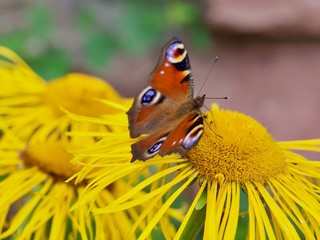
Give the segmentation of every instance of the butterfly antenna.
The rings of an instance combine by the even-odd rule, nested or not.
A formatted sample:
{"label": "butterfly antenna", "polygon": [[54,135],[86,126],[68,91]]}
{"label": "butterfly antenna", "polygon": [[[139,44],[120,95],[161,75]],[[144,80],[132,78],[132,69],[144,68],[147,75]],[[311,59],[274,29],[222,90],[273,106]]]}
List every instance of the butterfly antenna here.
{"label": "butterfly antenna", "polygon": [[213,70],[214,66],[217,62],[218,60],[218,56],[216,56],[213,63],[212,64],[210,70],[207,75],[203,83],[202,84],[202,85],[198,93],[198,97],[199,96],[205,84]]}
{"label": "butterfly antenna", "polygon": [[229,99],[229,97],[227,96],[225,97],[205,97],[205,99]]}

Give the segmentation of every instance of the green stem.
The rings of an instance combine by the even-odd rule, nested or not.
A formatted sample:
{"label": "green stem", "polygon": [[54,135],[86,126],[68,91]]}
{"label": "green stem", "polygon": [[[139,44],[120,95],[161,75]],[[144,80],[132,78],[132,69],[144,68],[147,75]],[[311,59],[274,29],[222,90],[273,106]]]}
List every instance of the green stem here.
{"label": "green stem", "polygon": [[199,210],[194,210],[190,217],[190,218],[182,234],[180,239],[183,240],[185,240],[196,239],[196,238],[199,233],[203,228],[204,223],[205,219],[206,211],[206,207],[204,207]]}

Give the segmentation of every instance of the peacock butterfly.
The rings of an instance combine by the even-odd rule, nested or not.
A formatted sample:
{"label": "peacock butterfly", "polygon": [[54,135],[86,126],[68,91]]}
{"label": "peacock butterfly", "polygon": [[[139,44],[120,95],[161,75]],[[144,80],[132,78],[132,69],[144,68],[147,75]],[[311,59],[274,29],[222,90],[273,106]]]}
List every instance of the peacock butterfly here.
{"label": "peacock butterfly", "polygon": [[138,160],[147,160],[157,154],[163,156],[166,154],[179,153],[183,158],[187,153],[198,141],[203,133],[203,118],[200,109],[203,106],[205,95],[193,98],[193,80],[188,55],[183,43],[174,37],[164,46],[158,63],[150,76],[149,86],[144,89],[140,94],[135,97],[133,104],[127,113],[129,121],[130,138],[136,138],[143,134],[149,134],[131,146],[133,156],[131,162]]}

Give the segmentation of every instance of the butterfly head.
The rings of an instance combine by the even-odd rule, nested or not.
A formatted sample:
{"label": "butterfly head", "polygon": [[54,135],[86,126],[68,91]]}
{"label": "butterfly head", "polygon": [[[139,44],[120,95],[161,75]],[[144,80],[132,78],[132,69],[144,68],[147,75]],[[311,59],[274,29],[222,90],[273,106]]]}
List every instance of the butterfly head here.
{"label": "butterfly head", "polygon": [[199,111],[204,104],[205,98],[206,95],[204,94],[203,96],[199,96],[195,98],[194,97],[194,101],[196,105],[196,109],[199,109]]}

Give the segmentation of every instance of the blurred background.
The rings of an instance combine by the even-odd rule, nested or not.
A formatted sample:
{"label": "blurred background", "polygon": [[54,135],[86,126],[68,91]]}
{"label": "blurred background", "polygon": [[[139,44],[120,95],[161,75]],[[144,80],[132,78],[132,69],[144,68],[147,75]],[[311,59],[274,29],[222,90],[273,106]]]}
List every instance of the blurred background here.
{"label": "blurred background", "polygon": [[[30,64],[32,68],[44,78],[49,80],[71,72],[81,72],[99,76],[108,81],[125,97],[133,97],[147,85],[148,77],[158,60],[162,46],[173,36],[180,38],[187,47],[195,80],[195,96],[208,73],[216,56],[220,57],[201,93],[211,97],[229,96],[230,100],[218,100],[220,107],[241,111],[263,123],[277,140],[293,140],[320,137],[320,20],[319,16],[320,4],[318,0],[268,0],[263,1],[245,0],[212,0],[194,1],[160,0],[156,1],[138,0],[131,1],[127,0],[118,1],[106,0],[65,0],[1,0],[0,5],[0,43],[14,50]],[[211,105],[209,99],[205,105]]]}

